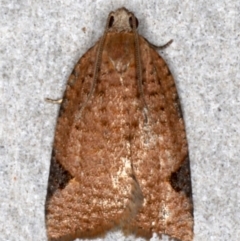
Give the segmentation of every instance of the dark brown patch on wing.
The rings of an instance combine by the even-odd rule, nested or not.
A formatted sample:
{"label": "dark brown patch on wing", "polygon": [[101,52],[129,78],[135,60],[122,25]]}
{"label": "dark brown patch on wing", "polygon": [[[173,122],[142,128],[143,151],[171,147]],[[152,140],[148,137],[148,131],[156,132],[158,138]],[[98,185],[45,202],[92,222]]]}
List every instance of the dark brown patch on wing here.
{"label": "dark brown patch on wing", "polygon": [[69,172],[65,170],[61,164],[57,161],[53,150],[51,161],[49,178],[48,183],[47,195],[46,202],[47,202],[58,189],[63,189],[67,184],[72,177],[69,173]]}
{"label": "dark brown patch on wing", "polygon": [[188,156],[176,172],[172,173],[170,180],[171,184],[175,191],[179,192],[182,191],[185,193],[187,197],[191,197],[192,196],[191,183],[191,179],[189,161],[189,159]]}

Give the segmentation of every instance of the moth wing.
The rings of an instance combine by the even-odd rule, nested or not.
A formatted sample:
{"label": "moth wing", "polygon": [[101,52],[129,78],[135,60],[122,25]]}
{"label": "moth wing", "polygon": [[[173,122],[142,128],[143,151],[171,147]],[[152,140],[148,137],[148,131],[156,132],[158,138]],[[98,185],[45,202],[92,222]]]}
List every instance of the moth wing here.
{"label": "moth wing", "polygon": [[[60,109],[56,130],[51,163],[47,197],[45,208],[46,212],[46,222],[47,232],[49,240],[72,240],[78,237],[93,237],[102,234],[113,227],[120,225],[130,219],[136,211],[137,207],[141,205],[142,196],[138,184],[133,175],[129,148],[124,140],[122,131],[118,129],[121,118],[116,111],[116,117],[114,117],[111,102],[105,98],[100,87],[109,83],[102,81],[102,86],[97,82],[97,89],[90,100],[86,101],[92,87],[93,81],[94,66],[99,45],[98,42],[94,47],[89,50],[78,62],[68,80],[63,102]],[[101,73],[101,77],[104,81],[104,73]],[[107,76],[111,80],[111,74]]]}
{"label": "moth wing", "polygon": [[135,231],[140,235],[151,236],[153,231],[159,235],[166,234],[184,241],[191,241],[193,237],[193,212],[190,171],[186,136],[182,114],[177,92],[173,77],[170,72],[168,67],[165,62],[151,46],[140,36],[140,48],[143,73],[143,91],[145,100],[148,108],[147,115],[148,119],[143,128],[137,128],[134,132],[134,138],[132,139],[131,148],[133,168],[143,194],[144,200],[143,205],[140,211],[132,225],[126,227],[127,231]]}

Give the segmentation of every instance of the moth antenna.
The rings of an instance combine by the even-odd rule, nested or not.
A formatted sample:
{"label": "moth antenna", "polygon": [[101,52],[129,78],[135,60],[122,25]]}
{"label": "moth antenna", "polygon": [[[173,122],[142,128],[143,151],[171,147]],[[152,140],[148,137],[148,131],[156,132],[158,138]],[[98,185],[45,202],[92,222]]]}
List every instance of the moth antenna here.
{"label": "moth antenna", "polygon": [[104,44],[105,40],[108,30],[108,25],[111,17],[109,14],[107,21],[103,37],[100,40],[99,47],[97,51],[95,64],[94,65],[93,79],[91,88],[86,100],[81,107],[79,113],[77,117],[77,119],[80,118],[81,114],[83,110],[86,106],[88,102],[92,96],[94,92],[98,76],[100,66],[101,62],[101,60],[103,49]]}
{"label": "moth antenna", "polygon": [[142,83],[142,71],[141,58],[141,54],[140,50],[138,34],[137,29],[137,21],[135,16],[134,15],[132,16],[133,20],[132,22],[133,26],[133,30],[135,42],[135,49],[136,63],[137,81],[138,89],[144,106],[143,110],[145,123],[149,122],[148,121],[148,117],[147,115],[148,111],[148,107],[144,97],[144,95]]}
{"label": "moth antenna", "polygon": [[156,46],[158,45],[153,44],[150,42],[145,38],[144,38],[152,48],[159,50],[162,50],[168,47],[172,44],[173,40],[174,39],[172,39],[165,44],[161,46]]}

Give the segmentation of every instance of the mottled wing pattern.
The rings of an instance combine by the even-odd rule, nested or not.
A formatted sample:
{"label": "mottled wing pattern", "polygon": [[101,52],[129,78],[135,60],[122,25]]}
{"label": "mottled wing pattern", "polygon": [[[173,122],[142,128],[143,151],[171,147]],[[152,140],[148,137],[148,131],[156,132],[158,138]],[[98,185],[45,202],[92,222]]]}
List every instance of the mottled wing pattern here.
{"label": "mottled wing pattern", "polygon": [[[183,241],[192,241],[193,235],[193,219],[190,174],[187,143],[183,120],[177,93],[173,78],[165,62],[144,38],[131,31],[132,23],[136,28],[136,20],[133,14],[123,8],[109,14],[109,26],[113,28],[105,34],[101,56],[101,61],[96,61],[99,48],[99,42],[80,59],[69,78],[60,111],[56,129],[50,172],[47,198],[45,207],[47,232],[49,241],[71,241],[78,237],[92,237],[103,234],[112,228],[117,227],[123,228],[125,233],[133,232],[138,235],[150,237],[154,231],[159,235],[166,234]],[[136,59],[138,50],[136,39],[139,44],[141,64]],[[96,76],[94,72],[96,63],[100,65]],[[139,77],[139,68],[143,77]],[[116,20],[114,26],[112,20]]]}
{"label": "mottled wing pattern", "polygon": [[191,185],[187,143],[183,120],[177,92],[173,78],[165,62],[151,46],[141,37],[140,45],[143,70],[143,87],[144,95],[148,108],[148,122],[140,125],[133,131],[134,135],[132,139],[131,146],[133,169],[142,191],[144,199],[143,205],[131,227],[134,230],[140,235],[151,236],[153,231],[159,234],[166,234],[184,241],[190,241],[193,237],[193,209],[191,195]]}
{"label": "mottled wing pattern", "polygon": [[[122,97],[122,85],[118,77],[118,82],[111,60],[103,61],[96,88],[93,96],[79,116],[80,107],[85,103],[91,87],[93,70],[98,44],[91,48],[78,62],[69,78],[61,107],[56,129],[50,172],[48,191],[46,205],[46,223],[49,240],[72,240],[77,237],[91,237],[103,233],[111,228],[123,224],[131,217],[135,216],[138,208],[142,202],[141,191],[133,174],[129,142],[124,141],[128,137],[126,133],[126,115],[121,106],[117,105]],[[107,49],[103,54],[103,58],[107,53]],[[135,80],[135,74],[133,70],[133,77]]]}

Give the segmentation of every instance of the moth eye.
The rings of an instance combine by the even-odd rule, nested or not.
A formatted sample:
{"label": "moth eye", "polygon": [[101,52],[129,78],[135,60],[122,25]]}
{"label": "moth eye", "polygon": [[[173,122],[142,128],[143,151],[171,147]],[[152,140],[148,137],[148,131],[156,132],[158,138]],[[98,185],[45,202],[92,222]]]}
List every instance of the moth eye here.
{"label": "moth eye", "polygon": [[[133,28],[133,18],[131,17],[130,16],[129,21],[130,27]],[[136,26],[137,29],[138,27],[138,20],[135,16]]]}
{"label": "moth eye", "polygon": [[114,17],[112,15],[109,20],[109,24],[108,26],[110,29],[113,25],[114,21]]}

